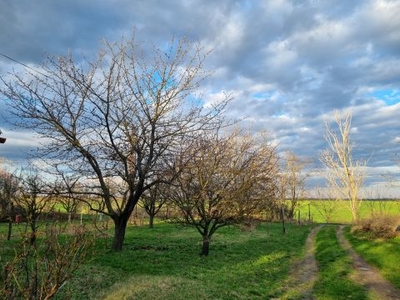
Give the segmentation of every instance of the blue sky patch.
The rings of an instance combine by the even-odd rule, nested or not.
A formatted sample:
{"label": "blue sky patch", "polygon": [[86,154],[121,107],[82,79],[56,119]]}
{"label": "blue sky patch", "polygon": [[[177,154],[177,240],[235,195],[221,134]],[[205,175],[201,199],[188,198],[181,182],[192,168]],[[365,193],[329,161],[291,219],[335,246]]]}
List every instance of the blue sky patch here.
{"label": "blue sky patch", "polygon": [[376,90],[370,94],[372,95],[372,96],[379,99],[383,101],[388,105],[392,105],[396,104],[400,102],[400,92],[399,90],[391,89],[384,89],[380,90]]}

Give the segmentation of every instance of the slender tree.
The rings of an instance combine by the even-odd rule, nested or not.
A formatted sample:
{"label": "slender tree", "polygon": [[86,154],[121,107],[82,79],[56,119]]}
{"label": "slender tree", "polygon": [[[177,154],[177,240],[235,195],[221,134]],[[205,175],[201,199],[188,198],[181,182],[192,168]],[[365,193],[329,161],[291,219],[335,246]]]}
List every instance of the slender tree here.
{"label": "slender tree", "polygon": [[359,197],[359,192],[364,183],[366,161],[358,160],[353,160],[353,144],[350,139],[352,115],[348,112],[343,114],[335,110],[335,122],[337,127],[337,131],[334,130],[326,123],[326,139],[329,148],[322,153],[320,160],[326,168],[326,177],[328,185],[331,191],[337,199],[345,200],[352,215],[353,223],[359,219],[360,208],[362,201]]}
{"label": "slender tree", "polygon": [[[144,191],[160,181],[169,182],[175,176],[172,172],[169,177],[156,176],[168,166],[179,172],[171,163],[182,144],[194,138],[201,132],[215,129],[220,124],[222,112],[229,100],[229,96],[217,103],[205,103],[198,94],[200,82],[210,74],[202,69],[207,54],[199,45],[190,43],[184,39],[177,41],[173,40],[167,50],[154,47],[152,53],[143,53],[133,37],[114,44],[105,43],[96,60],[78,63],[70,56],[49,58],[38,72],[28,71],[24,75],[15,74],[12,81],[3,81],[5,87],[1,92],[7,98],[16,125],[35,130],[43,139],[44,143],[39,154],[47,163],[66,173],[80,176],[80,187],[85,186],[85,195],[93,194],[101,200],[102,204],[94,206],[88,203],[92,210],[106,214],[113,220],[115,228],[112,249],[117,251],[122,249],[128,220]],[[120,186],[116,192],[109,187],[116,183]]]}
{"label": "slender tree", "polygon": [[309,175],[305,169],[309,162],[308,160],[299,158],[297,155],[290,151],[285,153],[284,160],[284,164],[279,175],[279,183],[280,197],[282,202],[286,207],[285,211],[288,218],[291,219],[295,217],[295,212],[297,208],[299,203],[299,199],[305,196],[305,182]]}
{"label": "slender tree", "polygon": [[164,184],[156,184],[149,189],[143,194],[141,199],[139,205],[144,208],[146,212],[149,217],[149,227],[152,228],[154,227],[154,220],[156,216],[160,211],[161,209],[166,203],[168,199],[165,195],[165,189],[169,189],[169,186]]}

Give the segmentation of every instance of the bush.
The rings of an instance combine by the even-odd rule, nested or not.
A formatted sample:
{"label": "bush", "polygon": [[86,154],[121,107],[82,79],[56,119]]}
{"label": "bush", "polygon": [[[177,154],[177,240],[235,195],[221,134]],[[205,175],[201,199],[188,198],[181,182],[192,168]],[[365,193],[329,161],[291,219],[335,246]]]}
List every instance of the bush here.
{"label": "bush", "polygon": [[44,239],[36,240],[34,244],[29,243],[29,239],[23,239],[20,246],[15,251],[15,257],[4,266],[1,278],[3,282],[0,291],[4,299],[35,299],[33,300],[49,299],[53,297],[79,267],[88,254],[93,243],[91,236],[83,227],[74,227],[70,234],[65,234],[62,228],[54,224],[47,228]]}
{"label": "bush", "polygon": [[382,238],[387,239],[392,238],[398,235],[398,231],[396,231],[400,224],[400,217],[396,216],[384,214],[375,214],[369,218],[363,219],[358,222],[358,224],[352,227],[352,233],[356,233],[367,234],[371,238]]}

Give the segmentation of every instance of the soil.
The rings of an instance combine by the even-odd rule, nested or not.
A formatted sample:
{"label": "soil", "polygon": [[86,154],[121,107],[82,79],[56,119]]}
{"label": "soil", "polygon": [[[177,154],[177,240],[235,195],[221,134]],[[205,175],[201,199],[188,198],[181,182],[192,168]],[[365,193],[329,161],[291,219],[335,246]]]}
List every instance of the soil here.
{"label": "soil", "polygon": [[306,253],[304,259],[298,262],[293,265],[290,278],[291,280],[290,288],[295,289],[297,294],[301,295],[302,299],[314,299],[311,295],[314,283],[317,278],[318,272],[318,268],[317,263],[315,257],[315,237],[319,230],[323,226],[318,226],[314,228],[309,234],[306,241]]}
{"label": "soil", "polygon": [[[344,236],[343,231],[344,226],[339,226],[337,232],[337,236],[340,243],[350,256],[354,270],[352,277],[354,281],[361,284],[366,288],[373,299],[382,300],[400,300],[400,291],[382,277],[377,270],[363,260],[354,250],[348,241]],[[298,295],[301,295],[301,299],[305,299],[310,300],[314,299],[312,295],[313,286],[318,276],[318,265],[315,258],[315,241],[317,233],[323,225],[314,228],[310,233],[306,241],[306,256],[300,261],[293,264],[290,279],[289,289],[295,288]]]}

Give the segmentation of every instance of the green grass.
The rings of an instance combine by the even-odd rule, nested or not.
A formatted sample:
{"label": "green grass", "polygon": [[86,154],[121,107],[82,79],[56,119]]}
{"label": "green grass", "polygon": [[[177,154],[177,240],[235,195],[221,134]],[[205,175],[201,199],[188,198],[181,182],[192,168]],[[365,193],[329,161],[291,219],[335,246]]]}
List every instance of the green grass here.
{"label": "green grass", "polygon": [[334,300],[345,299],[368,299],[367,293],[363,287],[355,283],[350,279],[351,265],[350,259],[346,252],[340,245],[336,236],[336,226],[325,226],[318,232],[316,242],[316,257],[319,267],[319,276],[314,286],[313,294],[317,299],[326,300],[330,299]]}
{"label": "green grass", "polygon": [[146,227],[132,227],[128,228],[124,250],[118,254],[108,251],[109,241],[98,241],[98,255],[90,262],[82,266],[56,299],[66,298],[67,288],[72,299],[217,299],[266,299],[277,298],[284,293],[281,283],[288,275],[292,261],[304,254],[304,243],[310,228],[306,227],[288,226],[287,234],[283,235],[279,224],[263,224],[253,231],[247,232],[234,227],[222,229],[213,236],[209,257],[199,257],[201,236],[194,230],[189,228],[178,228],[169,224],[159,224],[153,230]]}
{"label": "green grass", "polygon": [[[316,223],[326,223],[326,215],[325,211],[332,209],[332,214],[330,223],[343,223],[348,224],[352,222],[352,216],[346,202],[342,201],[318,200],[300,200],[300,214],[302,220],[308,220],[309,212],[312,221]],[[360,215],[362,219],[370,216],[374,213],[384,213],[396,215],[400,214],[400,200],[388,200],[384,201],[372,200],[365,200],[361,202]],[[296,220],[298,217],[297,212],[296,214]]]}
{"label": "green grass", "polygon": [[[261,224],[251,231],[243,231],[236,227],[223,228],[214,235],[208,257],[200,257],[201,237],[195,229],[178,227],[171,224],[157,223],[155,228],[128,226],[123,252],[110,252],[111,238],[97,238],[95,250],[91,259],[81,266],[60,292],[55,299],[157,299],[302,299],[300,295],[293,293],[294,287],[287,285],[290,269],[293,263],[300,260],[304,255],[305,240],[312,227],[287,224],[287,234],[283,236],[281,224]],[[347,254],[340,246],[336,237],[336,226],[325,226],[318,232],[316,244],[316,256],[321,271],[314,287],[313,296],[317,299],[368,299],[364,289],[350,280],[351,265]],[[399,287],[400,283],[400,274],[397,269],[400,264],[400,238],[387,241],[376,240],[372,241],[353,236],[346,230],[347,236],[355,248],[360,253],[371,263],[382,269],[383,275]],[[14,228],[12,241],[5,241],[8,224],[0,224],[0,267],[14,256],[14,250],[19,244],[21,225]]]}
{"label": "green grass", "polygon": [[362,235],[356,235],[350,234],[350,230],[348,227],[345,233],[347,238],[350,242],[357,253],[358,253],[370,264],[380,270],[381,275],[389,281],[400,290],[400,236],[395,238],[386,240],[382,239],[377,239],[371,240]]}

